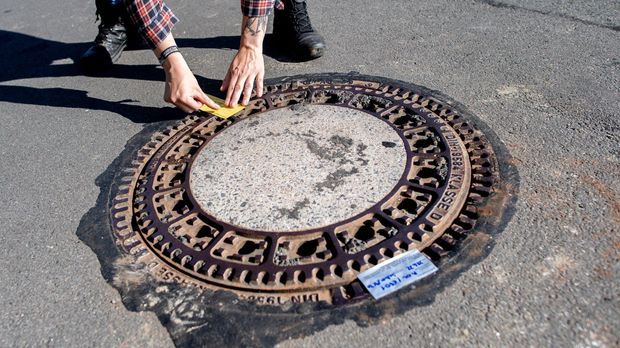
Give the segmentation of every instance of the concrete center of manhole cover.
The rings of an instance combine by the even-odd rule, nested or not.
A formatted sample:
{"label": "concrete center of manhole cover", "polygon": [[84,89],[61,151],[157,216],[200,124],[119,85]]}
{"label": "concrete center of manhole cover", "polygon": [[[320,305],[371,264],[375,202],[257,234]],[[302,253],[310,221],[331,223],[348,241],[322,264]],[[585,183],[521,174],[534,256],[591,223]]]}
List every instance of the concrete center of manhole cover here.
{"label": "concrete center of manhole cover", "polygon": [[349,218],[368,209],[393,190],[404,172],[407,159],[403,141],[395,130],[384,121],[366,112],[338,106],[320,105],[297,105],[292,107],[273,110],[246,119],[223,131],[201,150],[191,170],[191,192],[201,207],[219,220],[247,229],[280,232],[289,232],[326,226]]}

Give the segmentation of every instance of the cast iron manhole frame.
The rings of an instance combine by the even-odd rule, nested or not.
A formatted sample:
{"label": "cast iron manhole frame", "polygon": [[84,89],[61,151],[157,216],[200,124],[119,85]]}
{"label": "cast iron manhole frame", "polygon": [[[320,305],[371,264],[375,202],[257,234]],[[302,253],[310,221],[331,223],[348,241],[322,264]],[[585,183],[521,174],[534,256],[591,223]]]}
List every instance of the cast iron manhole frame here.
{"label": "cast iron manhole frame", "polygon": [[[356,77],[331,75],[328,79],[304,76],[267,86],[265,95],[252,101],[243,112],[227,120],[205,115],[192,115],[170,128],[153,136],[152,140],[141,149],[113,202],[111,213],[114,234],[122,251],[144,265],[161,280],[181,282],[212,290],[228,289],[240,296],[263,304],[281,304],[289,299],[294,302],[323,301],[336,305],[356,302],[368,298],[367,292],[355,278],[355,274],[414,247],[436,261],[449,254],[472,230],[480,213],[489,210],[490,195],[497,195],[500,184],[498,164],[491,145],[483,133],[453,107],[416,88],[393,82],[386,83],[375,77]],[[191,163],[201,149],[222,130],[257,113],[304,103],[336,105],[364,111],[390,124],[401,136],[407,152],[407,166],[400,181],[388,195],[367,211],[330,226],[306,231],[281,233],[249,230],[230,225],[203,211],[190,193],[189,178]],[[339,247],[336,257],[322,263],[297,264],[287,263],[277,265],[279,245],[285,240],[309,234],[322,245],[330,244],[321,251],[324,257]],[[176,231],[194,227],[194,238],[198,224],[214,231],[207,236],[206,249],[193,252],[184,240],[188,237]],[[376,240],[357,240],[349,230],[356,227],[372,229]],[[249,241],[262,248],[262,252],[243,256],[238,252],[241,245]],[[397,208],[404,199],[415,202],[418,210],[415,216]],[[424,178],[411,175],[425,164],[434,166],[435,174]],[[453,182],[470,188],[462,193],[461,188],[449,189]],[[438,159],[444,159],[447,163],[440,174]],[[324,286],[327,277],[340,279]],[[427,144],[425,148],[414,147],[418,141]],[[263,262],[270,266],[252,265]],[[315,288],[307,285],[311,279]],[[209,258],[200,259],[201,253]]]}

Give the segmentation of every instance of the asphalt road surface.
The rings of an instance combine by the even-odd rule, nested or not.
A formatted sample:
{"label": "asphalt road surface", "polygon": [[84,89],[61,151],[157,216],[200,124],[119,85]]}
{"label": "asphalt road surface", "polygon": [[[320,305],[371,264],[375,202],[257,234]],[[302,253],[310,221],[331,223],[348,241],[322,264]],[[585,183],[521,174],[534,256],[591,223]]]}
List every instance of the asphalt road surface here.
{"label": "asphalt road surface", "polygon": [[[509,346],[616,347],[620,345],[620,3],[612,0],[535,0],[338,1],[314,0],[309,3],[313,23],[327,39],[330,48],[323,58],[305,63],[290,63],[266,56],[266,77],[325,72],[357,72],[407,81],[440,91],[463,103],[498,135],[512,155],[521,182],[514,216],[496,240],[493,252],[437,295],[434,302],[367,328],[352,322],[331,326],[315,334],[278,343],[283,347],[322,346],[370,347],[375,346]],[[70,347],[95,346],[170,346],[174,343],[154,313],[128,311],[116,290],[103,279],[96,254],[75,235],[81,219],[94,205],[100,192],[96,180],[123,150],[127,141],[146,127],[156,127],[166,120],[184,117],[163,102],[163,74],[151,52],[140,50],[125,52],[115,68],[101,77],[84,77],[73,63],[96,34],[94,1],[1,0],[0,4],[0,219],[3,228],[0,258],[0,346],[47,346]],[[181,20],[175,32],[188,63],[206,87],[222,79],[239,43],[239,1],[219,0],[197,1],[169,0]]]}

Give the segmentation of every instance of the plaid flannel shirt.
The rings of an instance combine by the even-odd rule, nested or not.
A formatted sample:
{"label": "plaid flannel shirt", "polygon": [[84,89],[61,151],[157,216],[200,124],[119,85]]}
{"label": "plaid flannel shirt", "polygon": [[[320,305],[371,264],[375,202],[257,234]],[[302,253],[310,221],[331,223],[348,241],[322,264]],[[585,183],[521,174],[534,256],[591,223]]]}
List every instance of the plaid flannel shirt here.
{"label": "plaid flannel shirt", "polygon": [[[153,48],[167,37],[176,23],[179,21],[170,8],[161,0],[133,0],[128,2],[128,11],[130,20],[149,46]],[[270,15],[274,7],[279,9],[283,9],[283,3],[279,0],[241,0],[241,11],[244,16],[256,17]]]}

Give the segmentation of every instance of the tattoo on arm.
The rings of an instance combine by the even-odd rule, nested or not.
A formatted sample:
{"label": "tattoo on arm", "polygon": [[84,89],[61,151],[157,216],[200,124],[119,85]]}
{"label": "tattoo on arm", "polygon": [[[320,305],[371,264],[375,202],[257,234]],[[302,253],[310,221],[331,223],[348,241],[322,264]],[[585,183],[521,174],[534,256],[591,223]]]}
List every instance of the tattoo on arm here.
{"label": "tattoo on arm", "polygon": [[245,29],[246,30],[253,36],[255,36],[262,32],[266,31],[266,29],[268,21],[268,16],[263,16],[259,17],[249,17],[246,24]]}

